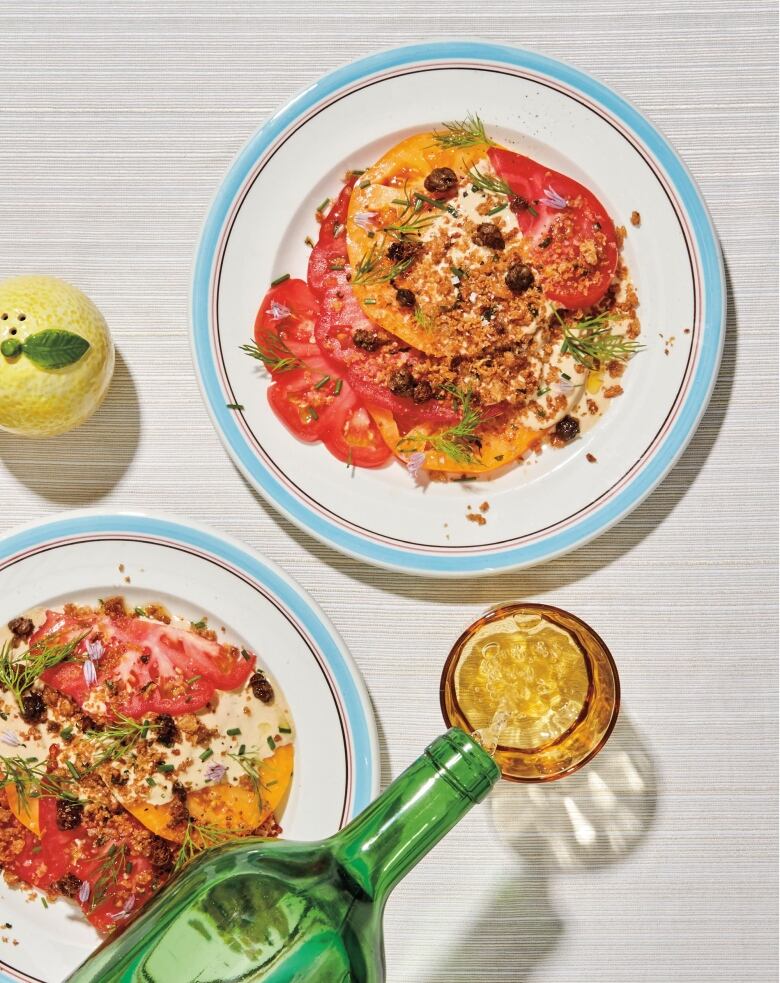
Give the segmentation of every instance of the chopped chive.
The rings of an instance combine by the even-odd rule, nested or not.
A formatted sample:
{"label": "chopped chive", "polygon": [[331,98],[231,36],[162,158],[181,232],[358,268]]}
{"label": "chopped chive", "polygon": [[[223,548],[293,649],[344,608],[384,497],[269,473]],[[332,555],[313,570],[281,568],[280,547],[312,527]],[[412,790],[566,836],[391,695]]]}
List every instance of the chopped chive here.
{"label": "chopped chive", "polygon": [[271,287],[274,287],[290,279],[290,273],[286,273],[281,275],[275,279],[271,281]]}
{"label": "chopped chive", "polygon": [[196,681],[203,677],[199,674],[194,676],[184,681],[187,685],[191,684]]}
{"label": "chopped chive", "polygon": [[239,757],[244,755],[244,754],[246,750],[246,746],[245,744],[241,744],[237,752]]}
{"label": "chopped chive", "polygon": [[507,203],[505,202],[489,210],[485,215],[490,216],[497,214],[503,210],[507,207]]}
{"label": "chopped chive", "polygon": [[529,212],[535,217],[538,217],[538,213],[534,207],[530,204],[529,203],[526,207]]}
{"label": "chopped chive", "polygon": [[539,388],[537,391],[537,397],[541,397],[550,392],[550,388],[549,386],[544,388]]}
{"label": "chopped chive", "polygon": [[41,900],[42,904],[45,909],[48,909],[49,906],[45,897],[41,895]]}
{"label": "chopped chive", "polygon": [[227,403],[226,408],[233,410],[244,410],[244,405],[236,403]]}
{"label": "chopped chive", "polygon": [[67,739],[71,737],[73,733],[73,729],[72,725],[68,725],[61,730],[60,735],[62,738]]}
{"label": "chopped chive", "polygon": [[566,373],[561,372],[563,373],[561,373],[562,378],[567,379],[565,380],[569,381],[571,380],[571,376]]}
{"label": "chopped chive", "polygon": [[214,752],[210,747],[201,753],[199,757],[201,761],[205,761],[212,756]]}
{"label": "chopped chive", "polygon": [[316,390],[318,390],[325,386],[330,379],[330,375],[325,375],[312,387]]}
{"label": "chopped chive", "polygon": [[305,245],[306,245],[310,248],[314,248],[314,243],[310,236],[307,235],[304,240]]}
{"label": "chopped chive", "polygon": [[305,409],[308,415],[307,422],[317,421],[319,418],[318,414],[314,408],[309,405]]}
{"label": "chopped chive", "polygon": [[248,661],[252,658],[249,652],[244,648],[241,649],[241,654],[244,659]]}
{"label": "chopped chive", "polygon": [[459,280],[462,280],[468,277],[468,273],[462,269],[451,264],[450,269],[453,274],[458,277]]}
{"label": "chopped chive", "polygon": [[327,207],[331,200],[329,197],[326,197],[316,209],[316,213],[322,213],[326,207]]}
{"label": "chopped chive", "polygon": [[328,265],[330,270],[337,271],[343,270],[345,267],[345,259],[335,259],[329,261]]}
{"label": "chopped chive", "polygon": [[334,395],[337,396],[339,395],[342,389],[343,383],[343,379],[338,379],[335,384],[334,389]]}
{"label": "chopped chive", "polygon": [[283,727],[281,726],[278,728],[280,733],[286,734],[290,734],[292,732],[290,727]]}
{"label": "chopped chive", "polygon": [[360,182],[359,183],[359,188],[364,189],[370,186],[371,182],[370,180],[365,180]]}
{"label": "chopped chive", "polygon": [[146,616],[146,611],[142,608],[137,606],[134,608],[134,612],[136,616]]}
{"label": "chopped chive", "polygon": [[267,742],[271,750],[274,751],[276,750],[276,745],[272,737],[269,736],[267,739]]}
{"label": "chopped chive", "polygon": [[377,303],[375,298],[367,298],[362,301],[366,305],[374,305]]}
{"label": "chopped chive", "polygon": [[225,731],[228,736],[236,736],[241,734],[241,729],[237,727],[233,727],[235,728],[230,728]]}
{"label": "chopped chive", "polygon": [[126,876],[127,875],[128,875],[132,872],[133,866],[132,862],[131,861],[127,861],[124,868]]}
{"label": "chopped chive", "polygon": [[78,770],[74,764],[70,760],[66,760],[65,764],[72,777],[76,780],[80,780],[81,776]]}
{"label": "chopped chive", "polygon": [[195,622],[191,621],[190,624],[193,629],[197,630],[201,630],[207,627],[207,622],[205,618],[201,618],[201,619]]}
{"label": "chopped chive", "polygon": [[265,783],[265,788],[269,788],[277,784],[277,780],[272,780]]}
{"label": "chopped chive", "polygon": [[149,787],[155,787],[156,783],[153,777],[150,776],[146,778],[146,782]]}
{"label": "chopped chive", "polygon": [[366,169],[352,169],[349,173],[354,176],[360,176],[365,173]]}
{"label": "chopped chive", "polygon": [[157,771],[161,773],[169,773],[174,771],[174,765],[168,763],[164,763],[157,766]]}

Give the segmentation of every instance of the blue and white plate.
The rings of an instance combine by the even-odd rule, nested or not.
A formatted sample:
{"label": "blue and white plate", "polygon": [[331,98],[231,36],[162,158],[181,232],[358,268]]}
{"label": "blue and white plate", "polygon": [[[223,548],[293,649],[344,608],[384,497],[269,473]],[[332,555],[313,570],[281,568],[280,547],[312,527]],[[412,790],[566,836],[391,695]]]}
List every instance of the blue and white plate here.
{"label": "blue and white plate", "polygon": [[[281,819],[286,838],[317,839],[331,834],[360,812],[379,791],[379,764],[374,715],[359,672],[333,626],[305,592],[271,562],[220,533],[172,518],[84,511],[14,531],[0,540],[0,624],[32,608],[72,601],[94,604],[98,598],[122,593],[131,607],[159,600],[178,616],[196,621],[207,615],[210,626],[226,628],[224,638],[257,652],[260,662],[288,700],[295,726],[295,765],[292,789]],[[65,978],[99,942],[99,936],[69,901],[57,901],[45,910],[38,899],[28,900],[25,891],[10,888],[0,879],[0,920],[13,926],[0,932],[10,940],[0,948],[0,978],[55,983]]]}
{"label": "blue and white plate", "polygon": [[[294,99],[249,140],[217,192],[203,230],[196,261],[192,295],[192,334],[196,371],[213,421],[233,459],[260,493],[297,525],[346,554],[394,569],[439,576],[475,575],[539,563],[584,544],[624,517],[663,479],[690,439],[706,407],[718,370],[725,329],[725,292],[721,259],[709,215],[689,174],[666,140],[637,110],[603,84],[563,63],[523,50],[485,43],[445,42],[409,46],[376,54],[329,74]],[[591,185],[617,222],[629,229],[624,254],[639,293],[645,350],[632,361],[622,381],[625,391],[595,428],[563,450],[549,450],[491,480],[417,487],[398,463],[375,471],[347,470],[322,447],[299,443],[277,420],[266,403],[263,371],[238,348],[249,339],[257,308],[270,282],[282,273],[305,277],[308,250],[304,238],[317,235],[313,212],[321,200],[337,191],[345,170],[367,165],[406,134],[465,116],[476,111],[501,140]],[[490,504],[484,525],[466,519],[483,500]],[[641,213],[640,228],[629,224],[632,211]]]}

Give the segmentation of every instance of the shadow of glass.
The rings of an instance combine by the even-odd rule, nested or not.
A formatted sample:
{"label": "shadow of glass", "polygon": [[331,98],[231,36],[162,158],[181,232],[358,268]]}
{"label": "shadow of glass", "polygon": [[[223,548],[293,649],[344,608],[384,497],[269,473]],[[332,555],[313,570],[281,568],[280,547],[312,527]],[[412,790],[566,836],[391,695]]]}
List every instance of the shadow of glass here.
{"label": "shadow of glass", "polygon": [[9,472],[30,489],[48,501],[73,507],[86,506],[106,496],[124,475],[135,456],[140,435],[140,409],[134,381],[122,354],[117,350],[114,375],[104,402],[94,416],[79,428],[62,436],[45,440],[36,440],[0,432],[0,458]]}
{"label": "shadow of glass", "polygon": [[555,782],[533,785],[518,785],[503,781],[492,795],[493,820],[499,837],[526,861],[545,869],[571,869],[606,866],[618,861],[632,852],[651,828],[656,810],[658,792],[656,772],[652,759],[630,719],[622,712],[608,743],[590,763],[573,775]]}

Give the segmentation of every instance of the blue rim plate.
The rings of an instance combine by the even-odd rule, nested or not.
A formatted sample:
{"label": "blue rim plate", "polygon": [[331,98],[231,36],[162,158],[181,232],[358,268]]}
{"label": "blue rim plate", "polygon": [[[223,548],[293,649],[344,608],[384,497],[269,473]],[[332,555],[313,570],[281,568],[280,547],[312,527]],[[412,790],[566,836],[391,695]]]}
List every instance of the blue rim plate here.
{"label": "blue rim plate", "polygon": [[[707,406],[718,372],[725,334],[725,283],[719,247],[707,209],[687,169],[659,131],[622,97],[586,74],[563,63],[529,51],[482,42],[448,41],[412,45],[377,53],[329,73],[291,101],[254,134],[237,158],[217,191],[204,225],[195,260],[191,299],[192,344],[195,369],[211,419],[232,458],[252,485],[285,516],[313,536],[350,556],[391,569],[432,576],[478,575],[537,564],[579,547],[608,529],[640,504],[670,470],[690,440]],[[685,348],[687,362],[652,439],[631,451],[607,484],[584,501],[534,526],[517,531],[481,533],[469,522],[457,533],[451,520],[435,541],[416,535],[404,537],[373,526],[352,509],[358,495],[371,496],[371,484],[354,484],[337,507],[323,505],[310,490],[292,479],[264,448],[244,413],[228,408],[228,403],[247,402],[253,395],[233,384],[224,361],[219,312],[225,282],[223,264],[227,242],[258,174],[288,141],[337,105],[373,90],[375,102],[381,107],[378,84],[414,76],[418,82],[415,102],[423,104],[436,87],[435,72],[502,75],[507,86],[521,82],[565,103],[556,124],[561,132],[576,125],[575,113],[590,112],[596,127],[608,126],[643,163],[678,222],[692,300],[691,326],[687,329],[650,318],[653,339],[661,326],[678,331],[677,354]],[[508,517],[523,511],[523,497],[506,497]],[[571,471],[574,485],[591,480],[597,469]],[[664,254],[646,233],[646,256]],[[256,304],[278,267],[258,284]],[[257,231],[257,236],[274,237],[276,225]],[[314,472],[325,468],[321,459],[312,457]],[[653,304],[640,290],[640,304]],[[610,447],[597,460],[609,458]],[[297,265],[292,275],[303,275]]]}
{"label": "blue rim plate", "polygon": [[[1,623],[28,609],[69,599],[86,600],[112,592],[127,594],[129,604],[168,598],[175,612],[194,619],[208,613],[215,627],[222,618],[227,629],[258,651],[261,661],[289,700],[295,724],[297,747],[295,781],[281,821],[291,838],[314,839],[330,834],[360,813],[379,792],[379,755],[373,711],[359,672],[334,627],[307,594],[274,564],[233,539],[189,521],[169,517],[84,510],[13,530],[0,538]],[[6,933],[20,942],[0,953],[0,980],[58,981],[86,957],[99,940],[91,926],[75,916],[68,902],[58,902],[45,911],[39,903],[26,903],[23,892],[0,885],[5,918],[14,924]]]}

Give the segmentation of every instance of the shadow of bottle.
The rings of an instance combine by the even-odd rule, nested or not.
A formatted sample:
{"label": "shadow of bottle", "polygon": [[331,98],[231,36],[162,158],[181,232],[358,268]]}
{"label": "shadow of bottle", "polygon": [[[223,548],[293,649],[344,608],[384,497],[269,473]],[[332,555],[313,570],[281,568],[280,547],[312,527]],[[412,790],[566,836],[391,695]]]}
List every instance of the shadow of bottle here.
{"label": "shadow of bottle", "polygon": [[527,861],[550,870],[606,866],[631,853],[642,840],[652,825],[657,803],[657,783],[654,763],[626,712],[622,711],[608,744],[591,762],[579,771],[561,781],[530,785],[514,785],[503,781],[492,796],[493,819],[499,837]]}

